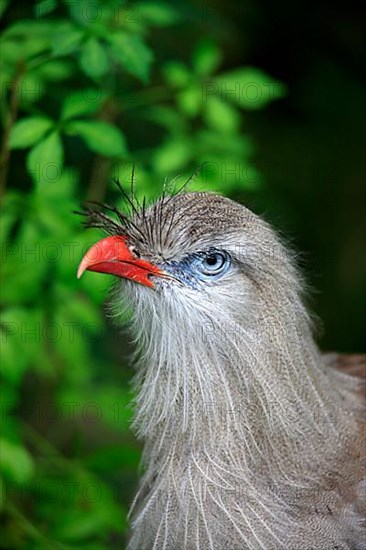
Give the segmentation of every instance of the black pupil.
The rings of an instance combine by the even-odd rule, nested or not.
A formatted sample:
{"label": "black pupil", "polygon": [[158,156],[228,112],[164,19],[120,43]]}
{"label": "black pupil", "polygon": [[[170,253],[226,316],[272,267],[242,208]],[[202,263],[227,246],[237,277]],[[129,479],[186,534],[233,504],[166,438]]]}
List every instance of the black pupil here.
{"label": "black pupil", "polygon": [[215,266],[218,262],[218,256],[212,255],[210,256],[208,256],[206,260],[208,265],[211,266]]}

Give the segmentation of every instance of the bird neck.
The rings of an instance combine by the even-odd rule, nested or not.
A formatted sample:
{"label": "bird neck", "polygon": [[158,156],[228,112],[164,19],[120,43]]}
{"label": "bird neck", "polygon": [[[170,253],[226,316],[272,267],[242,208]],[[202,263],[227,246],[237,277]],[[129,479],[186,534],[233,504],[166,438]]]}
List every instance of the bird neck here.
{"label": "bird neck", "polygon": [[341,399],[336,386],[327,375],[311,333],[309,318],[299,298],[289,291],[283,293],[273,308],[273,293],[270,303],[266,303],[265,292],[259,299],[258,315],[249,323],[233,316],[217,321],[214,316],[193,324],[191,318],[182,316],[175,318],[173,309],[165,310],[165,320],[158,316],[140,316],[135,325],[143,349],[136,378],[137,397],[135,427],[139,436],[145,439],[149,463],[161,461],[175,453],[182,454],[205,451],[209,456],[244,454],[248,471],[258,471],[261,464],[264,471],[275,464],[277,473],[281,477],[285,460],[298,461],[300,456],[305,471],[313,461],[314,447],[334,449],[334,430],[338,430],[343,421],[341,415]]}
{"label": "bird neck", "polygon": [[[191,533],[206,532],[208,537],[218,536],[216,518],[228,517],[235,533],[241,533],[245,540],[239,547],[257,547],[258,530],[253,540],[245,539],[247,526],[255,526],[264,513],[270,534],[264,532],[262,541],[266,540],[271,547],[282,547],[284,530],[290,534],[295,527],[301,531],[303,519],[294,520],[292,506],[297,509],[300,495],[312,505],[320,490],[329,491],[329,472],[339,472],[340,464],[349,463],[348,441],[356,432],[352,416],[343,413],[351,401],[351,392],[340,392],[341,385],[325,370],[318,350],[312,338],[309,320],[300,300],[289,291],[282,295],[275,305],[266,302],[267,291],[256,302],[258,315],[250,322],[234,315],[217,321],[215,315],[192,323],[193,315],[177,315],[174,307],[162,311],[152,307],[148,316],[141,307],[135,319],[135,331],[142,348],[136,378],[136,410],[135,426],[138,435],[145,440],[142,462],[144,472],[139,484],[139,489],[130,510],[134,532],[130,548],[142,548],[145,540],[149,540],[147,547],[164,547],[160,526],[174,525],[177,541],[190,540]],[[234,535],[224,532],[223,541]],[[202,548],[214,547],[203,543]]]}

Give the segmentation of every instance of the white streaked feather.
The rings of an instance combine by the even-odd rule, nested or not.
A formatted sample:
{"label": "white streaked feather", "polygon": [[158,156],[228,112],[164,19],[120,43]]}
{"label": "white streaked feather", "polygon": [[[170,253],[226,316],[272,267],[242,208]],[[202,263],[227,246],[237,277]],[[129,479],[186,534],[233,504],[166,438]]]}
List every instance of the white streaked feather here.
{"label": "white streaked feather", "polygon": [[[294,532],[302,533],[302,519],[291,507],[299,493],[311,502],[312,494],[319,487],[333,457],[342,452],[344,441],[334,435],[354,433],[356,413],[344,415],[345,402],[350,396],[339,391],[336,378],[327,375],[318,350],[313,340],[311,322],[301,299],[301,283],[289,255],[267,224],[253,216],[253,233],[239,230],[227,232],[221,246],[234,255],[239,243],[241,249],[246,251],[245,262],[239,261],[231,274],[216,283],[196,290],[170,280],[156,281],[156,291],[126,281],[117,294],[119,305],[123,302],[134,310],[131,327],[137,349],[135,432],[146,441],[143,456],[144,471],[138,494],[131,507],[132,535],[128,550],[178,550],[221,550],[225,547],[231,550],[290,547],[288,542]],[[187,228],[182,228],[176,239],[176,255],[188,247],[190,236]],[[160,251],[162,228],[155,236]],[[158,230],[156,225],[150,228],[150,241]],[[170,235],[165,240],[171,247],[174,240]],[[201,246],[207,243],[207,236],[203,236]]]}

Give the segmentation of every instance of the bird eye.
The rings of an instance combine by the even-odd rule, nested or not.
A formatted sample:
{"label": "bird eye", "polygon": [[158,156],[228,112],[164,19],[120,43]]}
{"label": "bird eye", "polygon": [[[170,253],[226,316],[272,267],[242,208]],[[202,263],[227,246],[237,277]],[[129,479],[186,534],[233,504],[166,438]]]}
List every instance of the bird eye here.
{"label": "bird eye", "polygon": [[230,258],[228,254],[223,252],[219,252],[213,251],[214,252],[209,252],[202,258],[201,263],[201,270],[203,274],[210,276],[220,274],[228,268],[230,264]]}

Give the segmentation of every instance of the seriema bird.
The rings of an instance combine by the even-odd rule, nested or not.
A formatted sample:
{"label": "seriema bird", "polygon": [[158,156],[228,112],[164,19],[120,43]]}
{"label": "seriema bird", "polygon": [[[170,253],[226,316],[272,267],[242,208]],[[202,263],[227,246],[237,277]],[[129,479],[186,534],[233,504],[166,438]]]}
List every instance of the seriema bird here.
{"label": "seriema bird", "polygon": [[217,194],[184,192],[162,198],[149,207],[133,204],[130,216],[108,207],[116,216],[86,208],[87,224],[105,230],[109,236],[96,243],[81,261],[78,276],[87,270],[117,275],[113,298],[116,313],[127,306],[133,309],[132,328],[137,347],[135,431],[144,441],[142,480],[131,510],[131,532],[128,550],[216,550],[269,549],[304,550],[365,549],[365,430],[361,375],[365,372],[365,356],[322,355],[314,341],[312,323],[302,301],[303,284],[295,267],[293,257],[268,224],[245,207]]}

